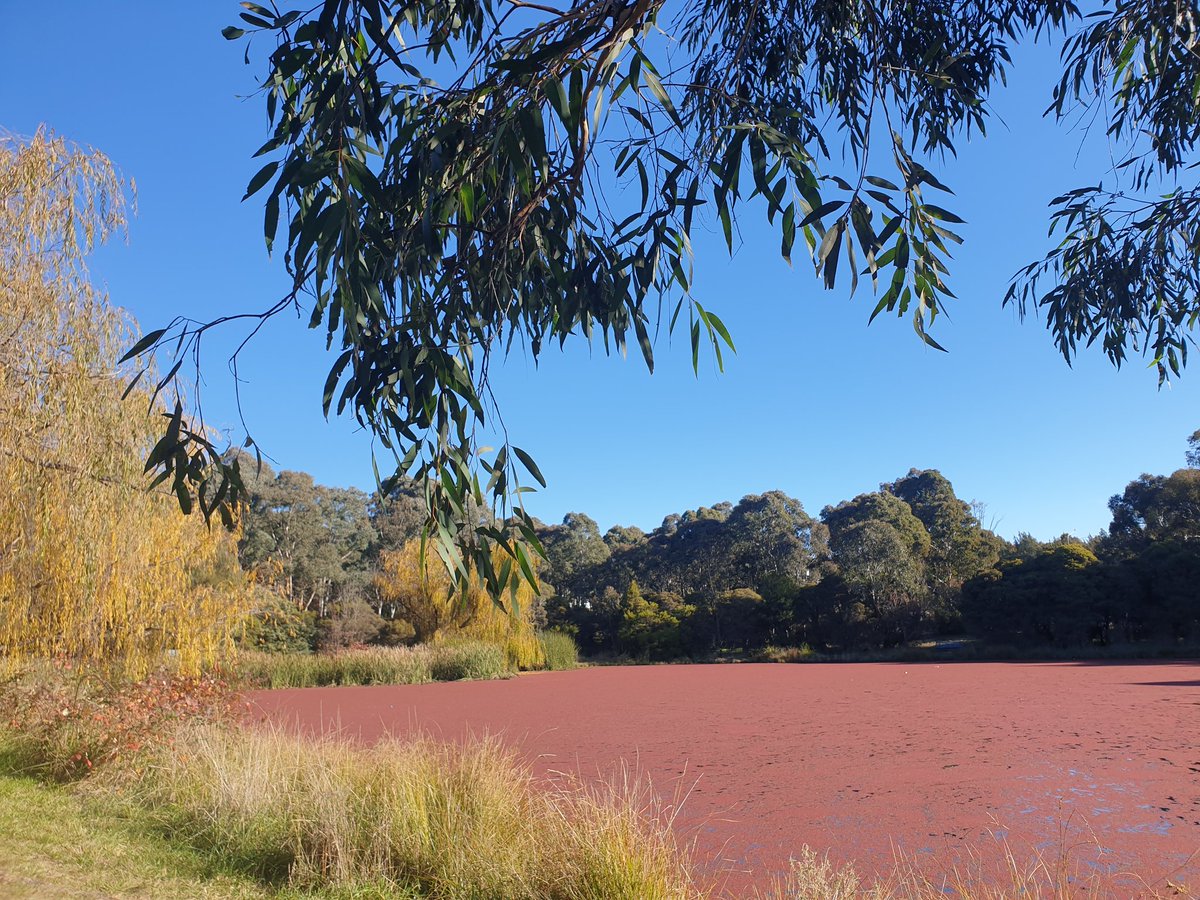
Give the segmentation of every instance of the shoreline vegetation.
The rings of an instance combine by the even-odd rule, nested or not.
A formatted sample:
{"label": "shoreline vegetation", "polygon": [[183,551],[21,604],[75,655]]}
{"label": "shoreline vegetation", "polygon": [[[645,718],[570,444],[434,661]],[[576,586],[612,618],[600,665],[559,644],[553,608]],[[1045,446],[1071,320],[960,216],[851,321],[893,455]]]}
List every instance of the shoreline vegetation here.
{"label": "shoreline vegetation", "polygon": [[233,673],[238,683],[272,689],[324,686],[411,684],[465,680],[485,680],[511,677],[521,671],[533,670],[548,671],[571,669],[579,665],[577,649],[569,636],[546,633],[538,635],[539,661],[535,666],[523,667],[502,646],[480,641],[459,641],[403,647],[352,647],[330,652],[296,652],[274,653],[246,649],[238,653]]}
{"label": "shoreline vegetation", "polygon": [[670,817],[678,811],[657,799],[647,781],[634,776],[601,785],[538,782],[510,748],[486,739],[462,748],[423,740],[363,747],[332,740],[312,741],[273,731],[234,729],[219,723],[192,723],[177,733],[169,752],[156,751],[140,770],[105,771],[80,784],[54,784],[13,772],[7,746],[0,742],[0,892],[7,896],[182,896],[210,898],[382,898],[461,900],[469,898],[613,900],[703,900],[740,895],[761,900],[933,900],[949,896],[997,900],[1036,897],[1187,897],[1187,886],[1166,874],[1149,881],[1128,873],[1105,876],[1086,867],[1080,845],[1065,845],[1053,853],[1019,852],[1006,844],[970,852],[966,862],[936,873],[903,858],[876,880],[807,846],[797,848],[789,871],[744,895],[723,891],[721,876],[699,876],[691,849],[673,836]]}
{"label": "shoreline vegetation", "polygon": [[1143,644],[1085,648],[1021,647],[982,644],[969,639],[919,641],[907,646],[875,651],[819,651],[809,647],[767,647],[750,652],[718,654],[707,658],[652,661],[624,656],[603,656],[580,659],[570,636],[546,632],[541,639],[556,646],[543,665],[531,670],[521,670],[508,664],[500,648],[475,642],[418,647],[359,647],[330,652],[298,653],[267,653],[259,651],[240,651],[234,679],[243,686],[270,689],[360,685],[405,685],[470,679],[483,680],[512,677],[525,671],[556,671],[590,666],[771,663],[784,664],[1008,662],[1107,662],[1200,659],[1200,644]]}
{"label": "shoreline vegetation", "polygon": [[712,662],[841,663],[889,662],[918,663],[968,662],[1104,662],[1200,659],[1200,644],[1137,644],[1063,648],[1050,646],[1022,646],[988,644],[969,639],[916,641],[906,646],[874,651],[818,651],[806,646],[794,647],[767,647],[742,659],[713,658]]}
{"label": "shoreline vegetation", "polygon": [[876,879],[832,862],[817,849],[797,847],[790,868],[750,894],[730,894],[671,828],[681,803],[660,800],[647,779],[632,771],[600,784],[535,778],[517,750],[488,737],[462,745],[421,738],[364,745],[336,738],[301,737],[262,726],[244,727],[238,693],[217,678],[186,679],[163,673],[131,689],[58,665],[42,665],[4,683],[3,698],[14,715],[0,731],[0,859],[20,859],[20,864],[0,863],[0,891],[36,898],[62,895],[153,896],[324,898],[506,898],[670,900],[749,896],[762,900],[931,900],[949,895],[975,898],[1185,896],[1189,888],[1166,875],[1142,879],[1127,873],[1100,875],[1079,859],[1086,842],[1064,843],[1053,856],[1019,851],[1005,844],[970,850],[966,862],[935,873],[906,858]]}
{"label": "shoreline vegetation", "polygon": [[[918,470],[811,516],[799,501],[776,490],[667,516],[653,532],[617,525],[605,532],[586,513],[568,513],[560,524],[537,524],[544,556],[531,567],[540,590],[524,592],[502,617],[488,609],[491,600],[475,592],[461,603],[448,603],[449,583],[422,581],[433,566],[419,556],[419,487],[408,483],[386,498],[316,484],[306,473],[264,470],[257,477],[239,545],[239,562],[253,582],[254,609],[239,640],[243,647],[268,651],[335,651],[358,645],[391,646],[472,639],[499,642],[520,670],[540,667],[540,652],[530,639],[532,633],[569,635],[585,659],[667,662],[770,657],[782,646],[789,660],[801,661],[808,646],[819,659],[914,661],[932,647],[931,658],[999,659],[1188,657],[1200,646],[1200,614],[1194,586],[1200,579],[1200,505],[1200,451],[1193,451],[1187,467],[1167,476],[1143,476],[1109,501],[1114,519],[1106,533],[1084,538],[1066,534],[1045,543],[1025,533],[1008,542],[983,525],[983,507],[960,500],[949,480],[935,469]],[[343,513],[353,518],[352,534],[326,542]],[[288,550],[301,533],[307,542]],[[1200,431],[1188,445],[1200,447]]]}

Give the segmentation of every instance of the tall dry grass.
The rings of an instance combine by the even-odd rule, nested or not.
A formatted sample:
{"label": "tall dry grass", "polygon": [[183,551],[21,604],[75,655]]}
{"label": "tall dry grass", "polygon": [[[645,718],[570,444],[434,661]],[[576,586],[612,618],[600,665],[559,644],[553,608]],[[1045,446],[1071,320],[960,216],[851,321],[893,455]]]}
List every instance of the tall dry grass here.
{"label": "tall dry grass", "polygon": [[769,890],[758,895],[759,900],[944,900],[948,897],[965,900],[1121,900],[1196,897],[1195,893],[1173,873],[1150,880],[1138,873],[1106,871],[1086,861],[1100,847],[1094,837],[1072,840],[1064,827],[1053,853],[1030,848],[1029,853],[1020,853],[1008,842],[998,842],[994,856],[970,849],[963,860],[946,871],[933,872],[909,857],[899,857],[890,873],[876,881],[865,880],[852,865],[838,865],[805,845],[792,859],[789,873],[777,879]]}
{"label": "tall dry grass", "polygon": [[173,836],[216,854],[229,866],[303,888],[390,886],[440,900],[475,898],[571,900],[678,900],[702,896],[690,877],[687,859],[672,837],[670,824],[657,814],[648,794],[608,788],[556,787],[537,782],[513,750],[489,739],[458,746],[424,741],[385,741],[369,747],[328,739],[302,739],[281,733],[202,726],[186,731],[143,781],[140,803],[162,811],[163,824]]}

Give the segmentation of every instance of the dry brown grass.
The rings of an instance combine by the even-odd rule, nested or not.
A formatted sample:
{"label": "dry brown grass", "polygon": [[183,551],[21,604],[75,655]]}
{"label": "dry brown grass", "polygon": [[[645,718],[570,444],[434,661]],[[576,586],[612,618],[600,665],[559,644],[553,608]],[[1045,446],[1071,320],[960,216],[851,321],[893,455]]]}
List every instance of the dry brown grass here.
{"label": "dry brown grass", "polygon": [[949,897],[959,900],[1119,900],[1197,897],[1174,873],[1152,880],[1131,872],[1105,872],[1084,862],[1099,845],[1091,835],[1073,837],[1064,825],[1056,851],[1051,855],[1032,848],[1023,853],[1004,842],[998,842],[999,857],[969,850],[963,860],[942,872],[931,872],[910,857],[899,856],[890,874],[876,881],[865,880],[852,865],[837,865],[806,846],[792,859],[790,871],[765,892],[759,894],[759,900],[944,900]]}
{"label": "dry brown grass", "polygon": [[368,747],[330,739],[303,739],[272,731],[235,732],[221,727],[197,727],[182,736],[145,781],[143,804],[164,810],[164,824],[174,836],[220,855],[231,865],[269,879],[310,887],[386,884],[434,898],[562,898],[566,900],[670,900],[697,897],[686,857],[643,794],[612,787],[548,786],[537,782],[513,750],[493,740],[478,740],[461,747],[429,741],[387,741]]}

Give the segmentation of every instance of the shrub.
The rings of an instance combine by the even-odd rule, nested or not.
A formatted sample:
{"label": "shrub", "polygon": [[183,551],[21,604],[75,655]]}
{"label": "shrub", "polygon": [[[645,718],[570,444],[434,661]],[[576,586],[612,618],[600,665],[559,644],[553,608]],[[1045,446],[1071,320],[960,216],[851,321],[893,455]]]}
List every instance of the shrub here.
{"label": "shrub", "polygon": [[798,647],[778,647],[770,644],[761,651],[761,657],[764,661],[778,663],[792,663],[813,660],[817,655],[813,649],[807,644],[802,644]]}
{"label": "shrub", "polygon": [[169,744],[177,727],[184,722],[226,714],[231,702],[226,685],[216,674],[189,678],[161,671],[139,682],[111,683],[82,675],[66,663],[50,663],[28,668],[0,688],[0,704],[6,709],[5,764],[11,770],[38,775],[49,780],[67,781],[85,777],[102,765],[118,761],[127,762],[156,747]]}
{"label": "shrub", "polygon": [[384,626],[384,621],[363,599],[351,598],[338,604],[329,618],[320,620],[317,624],[317,649],[323,651],[335,651],[371,643],[378,639]]}
{"label": "shrub", "polygon": [[402,619],[384,619],[375,641],[379,645],[387,647],[406,646],[414,642],[415,638],[415,632],[411,625]]}
{"label": "shrub", "polygon": [[797,855],[793,857],[787,875],[777,880],[770,896],[772,900],[889,900],[889,892],[879,889],[868,891],[853,867],[833,865],[827,856],[818,856],[809,846],[802,846]]}
{"label": "shrub", "polygon": [[311,651],[316,645],[316,617],[314,613],[299,610],[293,602],[271,590],[259,586],[254,589],[254,610],[244,623],[238,643],[243,648],[276,653],[303,653]]}
{"label": "shrub", "polygon": [[548,670],[554,671],[575,669],[578,665],[578,647],[573,637],[558,631],[546,631],[539,634],[544,661],[544,667]]}

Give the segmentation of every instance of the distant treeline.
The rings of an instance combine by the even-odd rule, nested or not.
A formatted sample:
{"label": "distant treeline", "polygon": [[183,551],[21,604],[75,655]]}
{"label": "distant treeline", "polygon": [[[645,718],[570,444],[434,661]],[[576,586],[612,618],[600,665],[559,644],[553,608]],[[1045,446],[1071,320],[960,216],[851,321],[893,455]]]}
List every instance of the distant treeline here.
{"label": "distant treeline", "polygon": [[[593,518],[578,512],[539,530],[546,556],[540,570],[543,592],[528,615],[535,625],[571,633],[585,653],[650,659],[705,658],[720,652],[803,645],[826,652],[887,649],[926,636],[970,634],[996,646],[1072,648],[1142,642],[1180,643],[1200,638],[1200,430],[1189,439],[1188,466],[1168,476],[1142,475],[1109,501],[1113,521],[1105,534],[1082,539],[1067,534],[1045,544],[1024,533],[1010,543],[983,526],[979,510],[957,497],[950,482],[936,470],[917,470],[811,517],[800,501],[776,491],[667,516],[653,532],[619,525],[602,534]],[[381,587],[380,561],[418,534],[424,518],[419,485],[403,484],[388,498],[316,484],[303,473],[264,470],[251,484],[252,500],[241,545],[242,563],[300,616],[285,629],[300,643],[398,642],[411,639],[415,630]]]}

